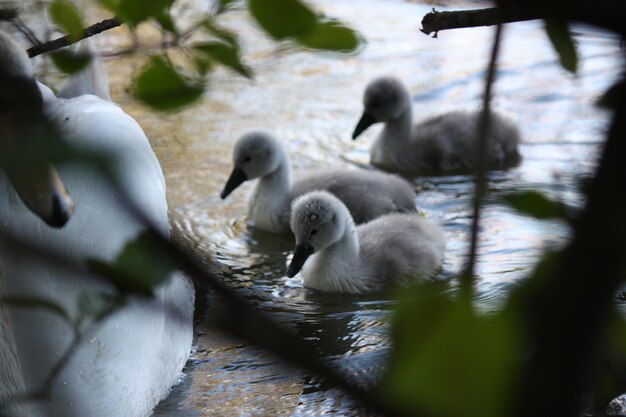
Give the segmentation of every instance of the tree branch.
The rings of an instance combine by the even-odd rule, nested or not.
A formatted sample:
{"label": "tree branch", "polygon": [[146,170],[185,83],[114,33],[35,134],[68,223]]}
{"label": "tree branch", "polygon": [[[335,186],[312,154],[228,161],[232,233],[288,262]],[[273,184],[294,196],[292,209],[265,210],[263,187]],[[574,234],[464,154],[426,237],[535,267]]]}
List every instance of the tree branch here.
{"label": "tree branch", "polygon": [[[56,50],[70,45],[76,42],[70,39],[67,35],[32,47],[27,50],[29,57],[34,57],[38,55]],[[80,40],[90,37],[105,31],[119,26],[123,23],[115,17],[107,19],[85,28],[83,35]]]}
{"label": "tree branch", "polygon": [[477,130],[476,156],[477,163],[475,175],[475,189],[472,203],[473,219],[470,238],[470,249],[467,269],[461,277],[462,290],[471,293],[477,260],[478,254],[478,241],[480,225],[482,204],[486,191],[486,169],[488,142],[488,132],[491,119],[491,101],[493,86],[495,80],[497,63],[501,43],[503,26],[498,24],[495,34],[486,76],[482,107]]}
{"label": "tree branch", "polygon": [[470,10],[442,12],[438,12],[434,10],[424,16],[421,23],[423,28],[420,30],[426,34],[436,33],[441,30],[464,28],[484,26],[490,26],[500,24],[537,19],[540,17],[537,13],[525,8],[514,6],[510,6],[505,8],[493,8]]}

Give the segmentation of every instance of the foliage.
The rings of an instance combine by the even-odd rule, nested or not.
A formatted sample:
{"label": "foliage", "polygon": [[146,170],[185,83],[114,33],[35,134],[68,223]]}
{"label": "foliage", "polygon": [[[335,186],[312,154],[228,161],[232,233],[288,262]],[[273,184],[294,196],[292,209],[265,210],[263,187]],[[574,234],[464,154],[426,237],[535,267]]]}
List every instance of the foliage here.
{"label": "foliage", "polygon": [[394,315],[392,330],[394,345],[388,373],[384,385],[386,394],[408,414],[416,414],[421,410],[430,415],[451,416],[478,416],[493,417],[503,415],[512,398],[514,381],[517,374],[517,362],[520,356],[521,339],[519,319],[512,309],[488,315],[476,313],[472,306],[472,300],[465,295],[455,300],[441,290],[442,284],[437,283],[415,288],[403,294],[407,299],[400,304]]}
{"label": "foliage", "polygon": [[568,25],[566,21],[561,19],[547,18],[544,19],[546,32],[554,48],[558,55],[561,66],[570,72],[576,75],[578,63],[578,57],[573,39]]}
{"label": "foliage", "polygon": [[523,191],[525,192],[512,193],[505,195],[504,198],[505,202],[513,208],[521,213],[540,219],[566,219],[567,215],[566,208],[562,203],[550,200],[539,192],[533,191]]}
{"label": "foliage", "polygon": [[[241,56],[241,49],[236,36],[219,26],[219,17],[233,8],[235,0],[219,0],[213,15],[199,16],[199,23],[181,31],[169,12],[175,0],[96,0],[103,6],[128,25],[131,30],[145,22],[151,22],[159,26],[162,31],[165,45],[168,36],[172,39],[171,46],[191,49],[193,54],[183,56],[191,61],[189,66],[184,64],[179,68],[172,66],[164,52],[150,56],[147,62],[134,79],[131,89],[136,98],[157,111],[175,111],[198,100],[203,94],[206,84],[204,79],[216,65],[222,65],[247,78],[253,78],[253,71],[245,63]],[[330,19],[312,9],[301,0],[249,0],[246,4],[252,18],[276,41],[288,40],[312,50],[327,50],[341,52],[353,52],[359,47],[360,39],[354,31],[337,20]],[[80,39],[83,33],[83,19],[77,9],[67,0],[56,0],[49,6],[54,23],[74,41]],[[73,73],[83,68],[89,61],[89,57],[62,51],[51,54],[55,65],[63,72]],[[188,45],[186,41],[194,34],[201,34],[204,39]],[[195,69],[195,73],[188,72],[185,67]]]}
{"label": "foliage", "polygon": [[137,239],[126,244],[122,251],[114,262],[108,263],[95,259],[88,259],[87,263],[93,272],[106,278],[114,285],[121,294],[135,293],[152,296],[155,288],[166,280],[171,272],[176,268],[178,263],[175,257],[165,248],[159,242],[150,232],[143,232]]}
{"label": "foliage", "polygon": [[[564,259],[562,254],[548,254],[500,311],[489,314],[476,312],[467,293],[452,298],[436,282],[407,291],[393,317],[392,332],[394,347],[383,385],[385,396],[407,414],[423,413],[445,416],[498,416],[511,412],[520,377],[529,363],[528,358],[537,347],[531,333],[534,322],[544,319],[526,308],[532,296],[550,283]],[[223,65],[246,77],[252,77],[252,70],[245,65],[236,36],[220,27],[217,18],[232,8],[233,0],[222,0],[218,2],[217,16],[204,16],[197,30],[209,38],[192,46],[196,74],[189,75],[172,65],[164,53],[151,56],[135,78],[132,90],[135,96],[156,110],[175,110],[194,102],[204,93],[204,76],[216,65]],[[72,319],[62,307],[48,301],[34,298],[5,298],[1,302],[21,307],[45,309],[68,321],[78,323],[101,316],[129,293],[151,296],[156,286],[163,282],[180,261],[173,248],[163,246],[154,234],[146,233],[127,245],[112,263],[93,259],[86,261],[92,271],[111,282],[119,293],[115,295],[91,293],[78,297],[78,317]],[[277,41],[291,41],[308,48],[349,52],[355,50],[360,42],[356,33],[341,23],[324,17],[298,0],[251,0],[247,3],[249,12],[263,30]],[[102,4],[133,27],[147,21],[155,22],[169,35],[175,37],[180,34],[168,11],[173,1],[99,0]],[[521,213],[540,219],[568,218],[565,206],[532,190],[504,196],[506,203]],[[546,19],[546,30],[564,68],[576,74],[578,63],[576,48],[565,20]],[[600,335],[608,342],[601,348],[608,358],[621,366],[626,360],[623,356],[626,345],[624,320],[613,314],[607,330]],[[82,29],[82,18],[65,0],[57,0],[50,6],[54,22],[75,40]],[[60,147],[48,153],[40,149],[21,158],[48,158],[53,162],[82,158],[106,167],[102,159]],[[598,398],[606,400],[620,388],[610,372],[599,372],[593,388]],[[69,72],[81,67],[67,56],[56,52],[54,62],[63,70]],[[624,102],[621,91],[611,102]],[[273,337],[268,329],[268,340]]]}
{"label": "foliage", "polygon": [[174,68],[171,64],[162,57],[155,56],[151,58],[149,62],[140,72],[136,78],[133,87],[133,93],[136,97],[157,110],[171,110],[180,108],[193,102],[199,98],[203,92],[203,86],[197,82],[191,82]]}
{"label": "foliage", "polygon": [[63,29],[70,37],[72,41],[77,41],[82,37],[84,27],[81,15],[76,6],[71,3],[67,0],[56,0],[50,4],[49,8],[51,17],[54,23]]}

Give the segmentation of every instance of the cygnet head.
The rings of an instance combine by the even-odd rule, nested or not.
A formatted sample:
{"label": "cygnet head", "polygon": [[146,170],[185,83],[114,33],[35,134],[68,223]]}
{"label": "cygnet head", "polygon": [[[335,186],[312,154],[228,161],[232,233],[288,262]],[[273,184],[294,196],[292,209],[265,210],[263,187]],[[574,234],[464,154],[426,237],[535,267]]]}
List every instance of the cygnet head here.
{"label": "cygnet head", "polygon": [[408,92],[404,85],[395,77],[387,76],[375,79],[369,83],[365,91],[363,99],[364,109],[363,114],[356,127],[351,138],[355,139],[371,125],[380,122],[384,122],[397,118],[405,112],[411,105],[411,100]]}
{"label": "cygnet head", "polygon": [[314,191],[298,197],[292,204],[290,225],[296,239],[295,253],[287,271],[288,277],[293,277],[300,271],[308,257],[317,252],[326,248],[339,240],[345,232],[347,225],[353,222],[348,210],[342,202],[330,193],[323,191]]}
{"label": "cygnet head", "polygon": [[285,156],[281,146],[269,133],[259,131],[255,131],[244,134],[237,142],[234,148],[233,155],[233,170],[221,194],[222,199],[226,198],[229,194],[245,181],[265,176],[270,174],[276,170],[285,159]]}
{"label": "cygnet head", "polygon": [[[47,139],[54,135],[54,129],[43,113],[43,101],[42,93],[35,79],[29,59],[24,49],[5,32],[0,31],[0,153],[8,154],[21,146],[18,152],[23,152],[30,148],[37,148]],[[13,158],[7,157],[2,167],[21,199],[30,210],[52,227],[62,227],[69,219],[74,211],[74,204],[56,172],[49,164],[43,163],[22,164],[13,162]]]}

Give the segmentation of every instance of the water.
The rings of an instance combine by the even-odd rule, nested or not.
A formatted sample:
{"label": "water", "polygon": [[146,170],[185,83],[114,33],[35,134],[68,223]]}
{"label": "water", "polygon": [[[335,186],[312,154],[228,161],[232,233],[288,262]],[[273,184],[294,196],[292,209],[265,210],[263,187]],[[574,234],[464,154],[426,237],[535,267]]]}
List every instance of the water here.
{"label": "water", "polygon": [[[431,6],[397,1],[316,1],[318,8],[349,23],[368,40],[360,54],[341,58],[327,54],[303,52],[275,46],[251,27],[244,13],[233,12],[227,23],[243,35],[244,56],[256,72],[253,83],[226,72],[218,72],[203,103],[177,116],[166,118],[176,129],[157,127],[156,119],[148,129],[167,176],[172,211],[178,227],[186,231],[195,245],[229,268],[226,279],[259,308],[290,327],[315,346],[324,358],[362,381],[373,382],[383,368],[389,345],[387,326],[393,303],[382,296],[352,298],[319,295],[303,288],[301,280],[285,278],[285,265],[293,244],[289,238],[280,238],[247,228],[243,214],[248,183],[223,202],[218,195],[230,171],[230,154],[234,141],[247,130],[263,128],[272,131],[286,147],[295,169],[368,165],[368,148],[379,129],[373,128],[355,143],[349,137],[360,115],[362,90],[373,76],[391,73],[401,78],[413,93],[414,113],[419,118],[457,108],[478,109],[493,28],[441,32],[438,39],[429,38],[418,31],[418,23]],[[563,245],[570,233],[566,223],[528,219],[503,205],[496,196],[512,190],[536,189],[575,208],[583,204],[578,183],[592,171],[609,115],[593,106],[593,100],[611,84],[619,67],[619,40],[587,28],[576,28],[576,38],[582,59],[579,77],[573,77],[561,69],[539,23],[531,22],[507,26],[493,107],[517,120],[523,132],[523,165],[511,171],[492,174],[482,226],[476,304],[485,311],[497,309],[513,286],[526,277],[544,249]],[[340,392],[246,344],[216,333],[203,321],[197,327],[202,333],[187,372],[188,380],[177,388],[158,415],[298,415],[353,415],[359,412]],[[444,226],[448,241],[443,278],[458,272],[465,260],[470,221],[471,178],[464,176],[414,179],[418,207]],[[206,316],[212,315],[210,301]]]}
{"label": "water", "polygon": [[[387,324],[394,303],[383,296],[352,297],[321,295],[303,288],[301,279],[285,277],[285,264],[294,244],[289,237],[278,237],[245,227],[244,200],[252,184],[244,184],[223,202],[218,196],[231,170],[230,155],[235,140],[249,129],[271,130],[287,149],[294,169],[334,167],[368,166],[369,146],[380,128],[372,127],[355,143],[349,137],[362,111],[361,96],[366,83],[375,76],[392,73],[402,79],[413,94],[414,115],[420,118],[454,109],[478,109],[493,28],[444,31],[435,40],[419,32],[419,22],[432,5],[396,0],[319,0],[310,3],[356,28],[367,41],[360,53],[350,56],[305,52],[271,42],[250,22],[244,10],[229,12],[223,22],[240,35],[244,59],[255,70],[253,82],[221,69],[212,76],[209,91],[199,104],[175,115],[155,114],[135,103],[125,91],[130,74],[140,65],[141,56],[108,61],[113,97],[144,127],[165,172],[172,221],[198,253],[224,265],[224,278],[255,305],[314,345],[324,358],[360,380],[373,382],[383,368],[388,349]],[[594,107],[592,101],[608,87],[619,71],[619,39],[586,27],[576,27],[576,39],[581,58],[579,74],[576,78],[560,68],[539,22],[527,22],[506,26],[493,106],[516,119],[523,133],[523,163],[519,168],[491,175],[480,240],[476,306],[485,311],[497,309],[514,285],[524,280],[543,250],[564,245],[570,233],[566,223],[534,220],[515,213],[497,198],[504,192],[534,188],[577,209],[583,203],[578,184],[593,170],[609,114]],[[353,415],[359,412],[341,393],[301,371],[286,366],[270,354],[214,330],[210,324],[211,310],[219,307],[211,297],[197,327],[198,337],[185,377],[155,414],[159,416],[237,415]],[[414,178],[418,207],[444,226],[448,243],[442,280],[455,274],[464,265],[470,225],[471,177]],[[100,43],[105,49],[125,42],[124,29],[117,29]],[[191,8],[179,11],[187,17],[206,2],[191,2]],[[469,3],[449,2],[452,9]],[[451,292],[457,283],[450,278]]]}

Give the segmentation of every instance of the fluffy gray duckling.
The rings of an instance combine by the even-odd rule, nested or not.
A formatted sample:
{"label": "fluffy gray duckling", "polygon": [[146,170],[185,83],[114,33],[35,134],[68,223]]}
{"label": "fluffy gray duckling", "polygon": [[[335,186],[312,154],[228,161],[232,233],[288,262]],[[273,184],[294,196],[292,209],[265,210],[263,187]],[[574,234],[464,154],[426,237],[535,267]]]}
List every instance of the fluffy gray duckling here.
{"label": "fluffy gray duckling", "polygon": [[405,285],[419,277],[426,278],[441,268],[445,247],[444,233],[438,225],[423,218],[416,213],[407,214],[395,213],[385,215],[357,227],[345,205],[333,195],[324,191],[314,191],[299,197],[292,204],[291,227],[296,239],[296,250],[287,271],[288,276],[293,277],[301,270],[305,286],[320,291],[357,294],[375,292],[394,285]]}
{"label": "fluffy gray duckling", "polygon": [[386,213],[397,212],[416,212],[414,188],[409,182],[395,175],[359,169],[349,170],[325,169],[319,172],[308,173],[292,183],[290,164],[287,156],[279,142],[266,132],[254,131],[244,135],[237,141],[233,153],[233,170],[221,193],[221,199],[225,198],[246,180],[259,179],[248,200],[248,217],[257,228],[274,233],[289,233],[290,206],[293,199],[305,193],[316,190],[327,190],[342,200],[354,218],[356,223],[364,223]]}
{"label": "fluffy gray duckling", "polygon": [[[384,128],[373,144],[370,150],[370,160],[372,164],[386,170],[396,172],[408,172],[418,175],[442,175],[472,173],[476,165],[475,153],[477,137],[477,126],[481,111],[471,112],[455,111],[429,118],[415,125],[413,123],[411,98],[405,86],[397,78],[386,76],[371,80],[365,91],[363,100],[364,112],[351,137],[355,139],[373,123],[384,122]],[[490,126],[488,133],[487,169],[491,170],[511,168],[518,165],[521,161],[518,145],[520,141],[520,132],[512,120],[496,113],[491,113]]]}

